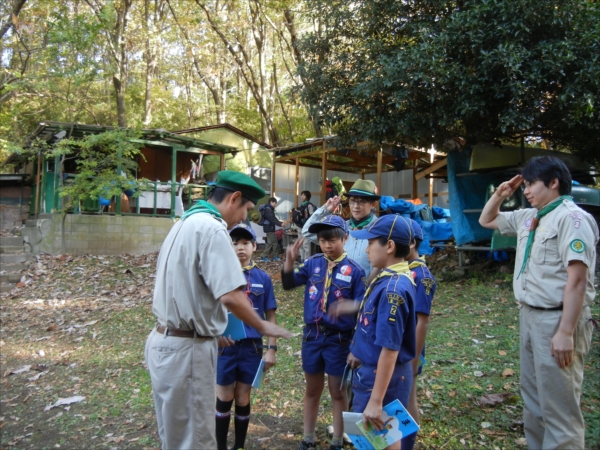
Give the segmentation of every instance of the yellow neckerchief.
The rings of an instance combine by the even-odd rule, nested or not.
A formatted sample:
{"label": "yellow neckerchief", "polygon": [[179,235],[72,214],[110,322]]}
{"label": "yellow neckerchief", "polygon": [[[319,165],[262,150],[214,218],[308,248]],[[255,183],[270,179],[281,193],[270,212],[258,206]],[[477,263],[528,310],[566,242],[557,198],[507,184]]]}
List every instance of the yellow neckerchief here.
{"label": "yellow neckerchief", "polygon": [[409,263],[409,269],[414,269],[420,266],[426,266],[426,264],[423,260],[417,259],[415,259]]}
{"label": "yellow neckerchief", "polygon": [[324,255],[325,260],[328,262],[328,266],[325,280],[324,284],[324,288],[323,295],[321,303],[321,309],[324,313],[326,310],[328,300],[328,296],[332,280],[332,273],[334,268],[348,255],[344,251],[337,259],[333,260],[328,257],[329,256]]}
{"label": "yellow neckerchief", "polygon": [[251,293],[250,270],[256,267],[255,261],[251,260],[249,265],[245,266],[242,266],[242,269],[247,279],[247,284],[245,292],[247,298],[250,302],[253,308],[253,303],[249,296],[250,291]]}
{"label": "yellow neckerchief", "polygon": [[359,310],[359,315],[361,310],[362,310],[367,299],[372,290],[379,280],[388,277],[396,275],[396,274],[406,276],[411,282],[414,287],[415,283],[410,273],[409,263],[405,261],[395,264],[383,269],[375,279],[369,285],[361,302]]}

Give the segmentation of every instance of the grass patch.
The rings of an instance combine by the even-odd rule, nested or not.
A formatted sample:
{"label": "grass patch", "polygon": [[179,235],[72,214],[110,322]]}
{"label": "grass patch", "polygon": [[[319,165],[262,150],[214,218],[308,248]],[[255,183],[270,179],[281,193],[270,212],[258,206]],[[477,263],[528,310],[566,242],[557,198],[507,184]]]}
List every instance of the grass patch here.
{"label": "grass patch", "polygon": [[[32,273],[32,281],[19,291],[3,298],[0,313],[2,329],[0,336],[1,355],[0,447],[5,448],[159,448],[149,376],[143,363],[143,349],[147,335],[154,322],[149,300],[153,283],[154,257],[48,258],[40,260],[44,274]],[[468,279],[441,282],[435,299],[427,346],[427,363],[419,380],[419,402],[423,413],[418,448],[487,448],[517,449],[522,438],[522,401],[519,393],[518,310],[509,284],[497,280],[506,276],[493,272]],[[296,335],[279,343],[276,366],[266,377],[264,388],[253,392],[253,412],[246,449],[294,448],[302,433],[302,402],[304,386],[300,357],[302,322],[302,289],[284,293],[276,276],[279,266],[270,264],[279,303],[278,322]],[[600,379],[600,343],[596,332],[587,362],[582,405],[587,425],[586,448],[600,448]],[[325,427],[332,423],[330,399],[324,394],[317,430],[317,438],[325,445]],[[478,400],[485,394],[504,394],[502,403],[492,407],[481,407]],[[77,395],[85,396],[85,401],[43,411],[59,399]],[[11,375],[7,373],[27,365],[32,365],[29,371]],[[600,308],[596,300],[592,314],[597,318]]]}

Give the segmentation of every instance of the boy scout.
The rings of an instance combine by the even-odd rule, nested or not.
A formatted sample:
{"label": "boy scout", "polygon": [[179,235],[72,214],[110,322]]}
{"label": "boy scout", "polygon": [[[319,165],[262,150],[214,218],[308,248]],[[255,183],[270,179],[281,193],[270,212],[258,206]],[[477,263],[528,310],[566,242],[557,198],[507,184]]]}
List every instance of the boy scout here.
{"label": "boy scout", "polygon": [[299,239],[294,245],[288,247],[282,275],[282,287],[287,290],[306,284],[304,300],[304,326],[302,349],[302,366],[305,373],[306,385],[304,400],[304,434],[297,450],[316,448],[315,439],[315,431],[321,395],[324,387],[324,375],[328,374],[328,382],[333,408],[334,433],[330,450],[340,450],[343,445],[343,413],[348,407],[347,391],[340,389],[356,319],[352,316],[342,317],[336,320],[328,314],[342,299],[361,299],[365,291],[365,273],[359,264],[348,258],[344,250],[344,244],[348,231],[346,222],[339,216],[329,215],[309,227],[310,233],[316,233],[323,253],[309,258],[297,268],[292,268],[303,240]]}
{"label": "boy scout", "polygon": [[[383,406],[396,399],[406,406],[411,392],[413,373],[411,362],[416,356],[415,335],[414,284],[406,259],[409,253],[412,239],[412,230],[409,221],[398,214],[383,216],[365,229],[351,233],[358,239],[368,239],[367,255],[372,266],[382,270],[369,286],[360,307],[357,327],[351,346],[348,361],[354,369],[353,386],[353,407],[355,412],[362,412],[365,423],[370,422],[376,430],[382,430],[384,424],[381,416]],[[400,441],[387,448],[400,448]]]}
{"label": "boy scout", "polygon": [[[524,401],[524,428],[528,446],[532,449],[584,449],[585,426],[580,407],[580,399],[584,368],[584,359],[590,347],[592,329],[590,305],[595,296],[594,281],[598,228],[593,218],[574,204],[570,196],[572,182],[570,173],[562,161],[552,155],[532,158],[524,167],[521,174],[500,185],[483,209],[479,221],[482,226],[500,230],[502,234],[518,236],[513,283],[515,298],[521,302],[520,322],[521,393]],[[500,206],[523,183],[524,193],[532,208],[508,212],[500,212]]]}
{"label": "boy scout", "polygon": [[[416,356],[411,362],[413,370],[413,379],[411,392],[409,402],[407,409],[415,421],[419,422],[419,411],[417,401],[417,375],[421,374],[422,369],[421,358],[425,359],[425,342],[428,329],[432,303],[437,286],[437,282],[431,273],[424,260],[419,257],[418,249],[423,239],[423,233],[421,228],[417,221],[410,219],[413,236],[413,241],[410,246],[410,251],[407,257],[411,274],[415,283],[415,304],[416,326]],[[415,444],[417,432],[402,439],[401,446],[403,450],[412,450]]]}
{"label": "boy scout", "polygon": [[261,334],[276,337],[290,337],[290,333],[272,323],[262,320],[251,307],[243,291],[246,280],[231,243],[227,230],[246,218],[248,212],[265,193],[250,177],[237,172],[221,171],[207,201],[200,201],[183,215],[182,219],[174,225],[163,243],[158,258],[152,311],[157,318],[157,324],[148,337],[145,348],[145,357],[151,380],[159,433],[163,449],[187,449],[216,448],[214,411],[215,399],[215,371],[217,356],[217,337],[223,333],[227,324],[226,307],[243,321],[257,329]]}
{"label": "boy scout", "polygon": [[[264,358],[262,336],[254,327],[244,324],[247,338],[235,341],[235,345],[219,349],[217,372],[216,428],[217,450],[227,450],[227,439],[232,405],[235,397],[235,413],[234,417],[235,435],[234,449],[244,449],[251,411],[250,398],[252,383],[259,367],[261,359],[265,360],[264,371],[275,365],[276,338],[271,337]],[[259,316],[276,324],[276,301],[271,279],[268,274],[256,266],[251,256],[256,249],[256,235],[249,224],[240,223],[229,232],[238,258],[247,281],[244,291],[250,303]]]}

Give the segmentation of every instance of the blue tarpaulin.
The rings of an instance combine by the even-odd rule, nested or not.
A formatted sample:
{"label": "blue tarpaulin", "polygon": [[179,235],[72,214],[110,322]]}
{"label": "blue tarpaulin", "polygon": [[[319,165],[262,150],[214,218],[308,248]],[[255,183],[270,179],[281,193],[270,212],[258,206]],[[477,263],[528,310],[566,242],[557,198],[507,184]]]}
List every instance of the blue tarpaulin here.
{"label": "blue tarpaulin", "polygon": [[[440,223],[423,220],[421,216],[420,212],[429,206],[425,204],[420,204],[416,205],[401,199],[395,199],[390,196],[382,196],[380,202],[380,206],[382,210],[389,210],[393,213],[397,213],[407,218],[413,219],[419,223],[423,231],[424,239],[419,248],[419,254],[424,255],[430,255],[435,252],[435,248],[431,248],[430,241],[446,241],[452,238],[452,223]],[[442,208],[434,207],[438,209],[437,216],[449,217],[450,211]]]}

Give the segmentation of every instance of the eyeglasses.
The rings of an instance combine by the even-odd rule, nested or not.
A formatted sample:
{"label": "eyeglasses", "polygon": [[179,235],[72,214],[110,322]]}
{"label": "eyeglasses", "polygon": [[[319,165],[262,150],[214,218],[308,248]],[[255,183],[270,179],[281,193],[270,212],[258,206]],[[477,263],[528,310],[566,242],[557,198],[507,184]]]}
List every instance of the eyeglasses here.
{"label": "eyeglasses", "polygon": [[531,187],[532,186],[540,180],[537,180],[531,183],[525,182],[520,186],[520,187],[522,191],[527,190],[525,189],[530,189]]}
{"label": "eyeglasses", "polygon": [[368,202],[367,200],[361,199],[350,199],[349,201],[349,205],[354,205],[363,206],[367,204]]}

